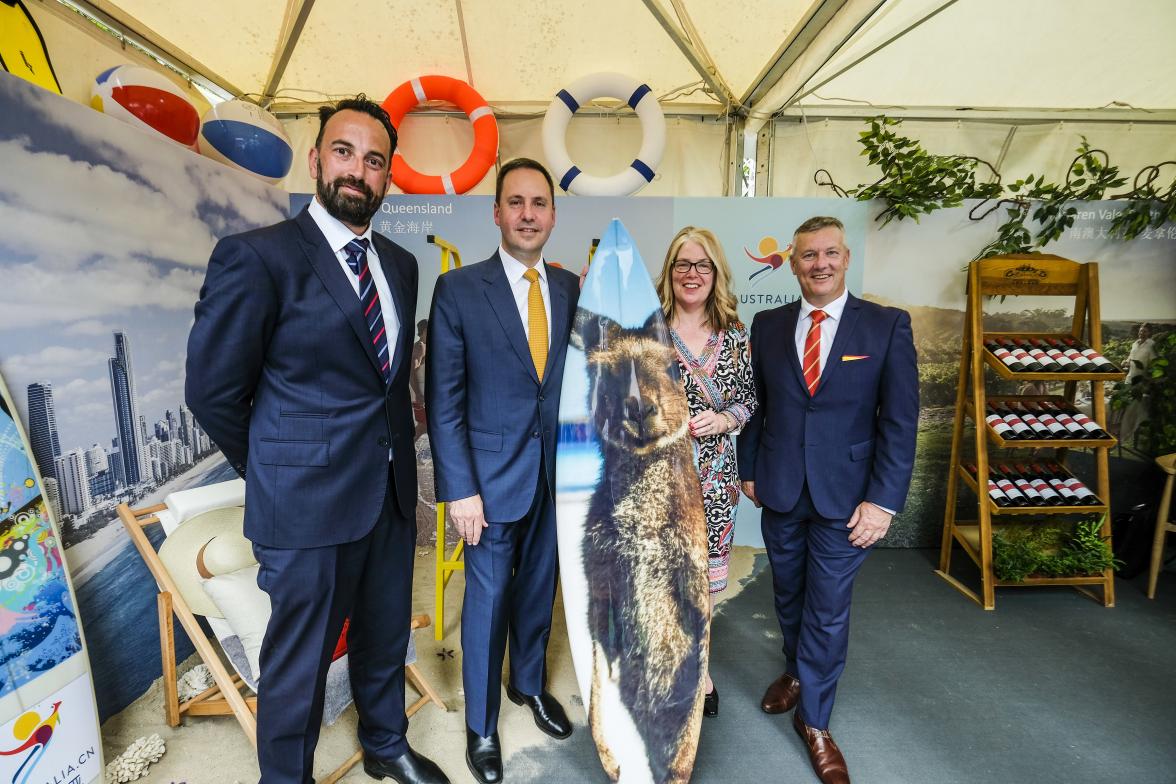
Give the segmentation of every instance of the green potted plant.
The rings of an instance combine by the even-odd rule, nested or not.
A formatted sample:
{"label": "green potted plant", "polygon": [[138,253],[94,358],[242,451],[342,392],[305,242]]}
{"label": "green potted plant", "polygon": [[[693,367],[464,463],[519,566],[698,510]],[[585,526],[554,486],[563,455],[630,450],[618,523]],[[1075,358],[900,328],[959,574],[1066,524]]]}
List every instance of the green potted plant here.
{"label": "green potted plant", "polygon": [[1108,538],[1102,535],[1102,517],[1091,517],[1075,523],[1037,523],[1003,526],[993,533],[993,567],[996,577],[1003,581],[1018,582],[1030,577],[1061,577],[1098,575],[1108,568],[1118,568],[1119,562],[1114,558]]}

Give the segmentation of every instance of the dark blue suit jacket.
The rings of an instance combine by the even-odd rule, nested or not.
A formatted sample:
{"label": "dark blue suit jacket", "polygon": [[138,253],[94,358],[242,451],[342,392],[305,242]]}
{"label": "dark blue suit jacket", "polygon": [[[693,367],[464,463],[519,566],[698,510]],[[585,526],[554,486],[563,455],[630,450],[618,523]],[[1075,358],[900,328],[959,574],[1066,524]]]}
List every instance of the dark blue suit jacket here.
{"label": "dark blue suit jacket", "polygon": [[760,503],[779,512],[789,512],[795,505],[806,482],[817,512],[827,519],[846,520],[863,499],[895,511],[901,511],[906,498],[914,462],[919,408],[917,367],[909,314],[905,311],[868,302],[849,295],[816,395],[809,397],[796,351],[795,332],[800,311],[800,301],[756,314],[750,334],[752,362],[759,406],[736,440],[741,480],[753,480]]}
{"label": "dark blue suit jacket", "polygon": [[410,253],[378,234],[371,235],[393,298],[401,327],[393,351],[391,385],[384,385],[357,294],[313,219],[305,209],[292,220],[220,240],[212,253],[188,342],[186,399],[196,418],[248,485],[244,532],[251,541],[276,548],[307,548],[356,541],[371,531],[380,515],[388,488],[388,454],[391,445],[398,506],[404,516],[413,518],[417,493],[413,427],[408,385],[418,282],[417,262]]}
{"label": "dark blue suit jacket", "polygon": [[438,501],[449,501],[480,494],[487,522],[512,522],[523,518],[530,510],[543,455],[551,497],[555,497],[554,460],[560,396],[567,343],[579,296],[578,276],[547,264],[551,314],[550,348],[542,384],[537,377],[520,314],[497,251],[490,259],[441,275],[434,292],[428,333],[426,406]]}

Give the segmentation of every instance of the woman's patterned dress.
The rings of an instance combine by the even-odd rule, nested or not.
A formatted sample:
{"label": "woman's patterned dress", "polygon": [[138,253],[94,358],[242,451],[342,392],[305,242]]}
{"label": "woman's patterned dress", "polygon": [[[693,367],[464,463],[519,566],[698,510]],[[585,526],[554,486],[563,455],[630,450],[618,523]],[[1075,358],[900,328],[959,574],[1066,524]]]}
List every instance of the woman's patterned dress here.
{"label": "woman's patterned dress", "polygon": [[[729,414],[735,419],[736,431],[744,426],[756,407],[747,333],[742,324],[736,323],[731,329],[712,335],[700,355],[695,357],[676,333],[671,329],[692,417],[708,409]],[[697,465],[702,488],[708,531],[710,592],[714,594],[726,589],[734,523],[739,497],[739,481],[732,433],[700,437],[696,441]]]}

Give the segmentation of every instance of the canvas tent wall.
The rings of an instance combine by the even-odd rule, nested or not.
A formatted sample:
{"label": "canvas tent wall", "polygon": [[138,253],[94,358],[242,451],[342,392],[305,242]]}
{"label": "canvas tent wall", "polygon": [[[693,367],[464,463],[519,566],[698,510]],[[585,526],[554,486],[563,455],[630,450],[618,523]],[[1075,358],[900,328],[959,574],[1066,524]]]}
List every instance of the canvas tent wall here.
{"label": "canvas tent wall", "polygon": [[[602,70],[623,71],[650,84],[669,117],[667,152],[656,179],[641,195],[738,195],[742,160],[754,152],[745,134],[759,135],[758,194],[817,195],[812,171],[825,167],[848,187],[877,177],[857,155],[862,118],[881,113],[907,118],[906,131],[936,152],[978,155],[1001,166],[1008,181],[1031,171],[1059,177],[1082,134],[1131,175],[1140,165],[1173,158],[1176,142],[1176,62],[1176,4],[1162,0],[1127,0],[1110,6],[1097,0],[661,0],[601,0],[592,4],[562,1],[522,7],[489,0],[469,0],[424,4],[400,0],[207,0],[201,3],[160,3],[153,0],[74,0],[82,10],[225,92],[257,99],[284,118],[299,155],[286,188],[305,192],[311,183],[301,159],[315,128],[308,116],[321,101],[361,91],[380,99],[398,84],[420,74],[441,73],[471,81],[501,117],[501,159],[523,154],[543,159],[539,130],[542,114],[555,92],[578,76]],[[58,0],[33,0],[28,5],[41,25],[67,95],[86,100],[89,80],[104,67],[137,57]],[[569,151],[586,172],[607,172],[627,164],[639,146],[640,124],[631,112],[604,101],[577,116],[568,135]],[[460,163],[473,140],[461,115],[433,109],[412,114],[404,127],[403,152],[421,171],[440,173]],[[490,175],[473,192],[493,192]]]}

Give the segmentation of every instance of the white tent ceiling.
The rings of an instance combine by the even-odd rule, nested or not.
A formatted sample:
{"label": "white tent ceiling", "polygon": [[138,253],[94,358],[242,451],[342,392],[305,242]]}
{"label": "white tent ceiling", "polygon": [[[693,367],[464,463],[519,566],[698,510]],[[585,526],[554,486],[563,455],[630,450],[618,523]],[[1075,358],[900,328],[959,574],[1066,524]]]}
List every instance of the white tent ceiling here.
{"label": "white tent ceiling", "polygon": [[1176,3],[1171,0],[782,0],[566,0],[524,4],[499,0],[206,0],[196,3],[155,0],[77,0],[76,5],[88,8],[233,93],[274,99],[274,110],[295,112],[302,101],[314,103],[361,91],[380,99],[401,82],[421,74],[440,73],[468,80],[501,112],[540,112],[559,89],[580,76],[602,70],[622,71],[648,83],[670,112],[713,113],[728,105],[758,121],[782,109],[822,111],[868,106],[915,109],[932,107],[1062,111],[1111,107],[1166,111],[1170,121],[1176,108]]}

